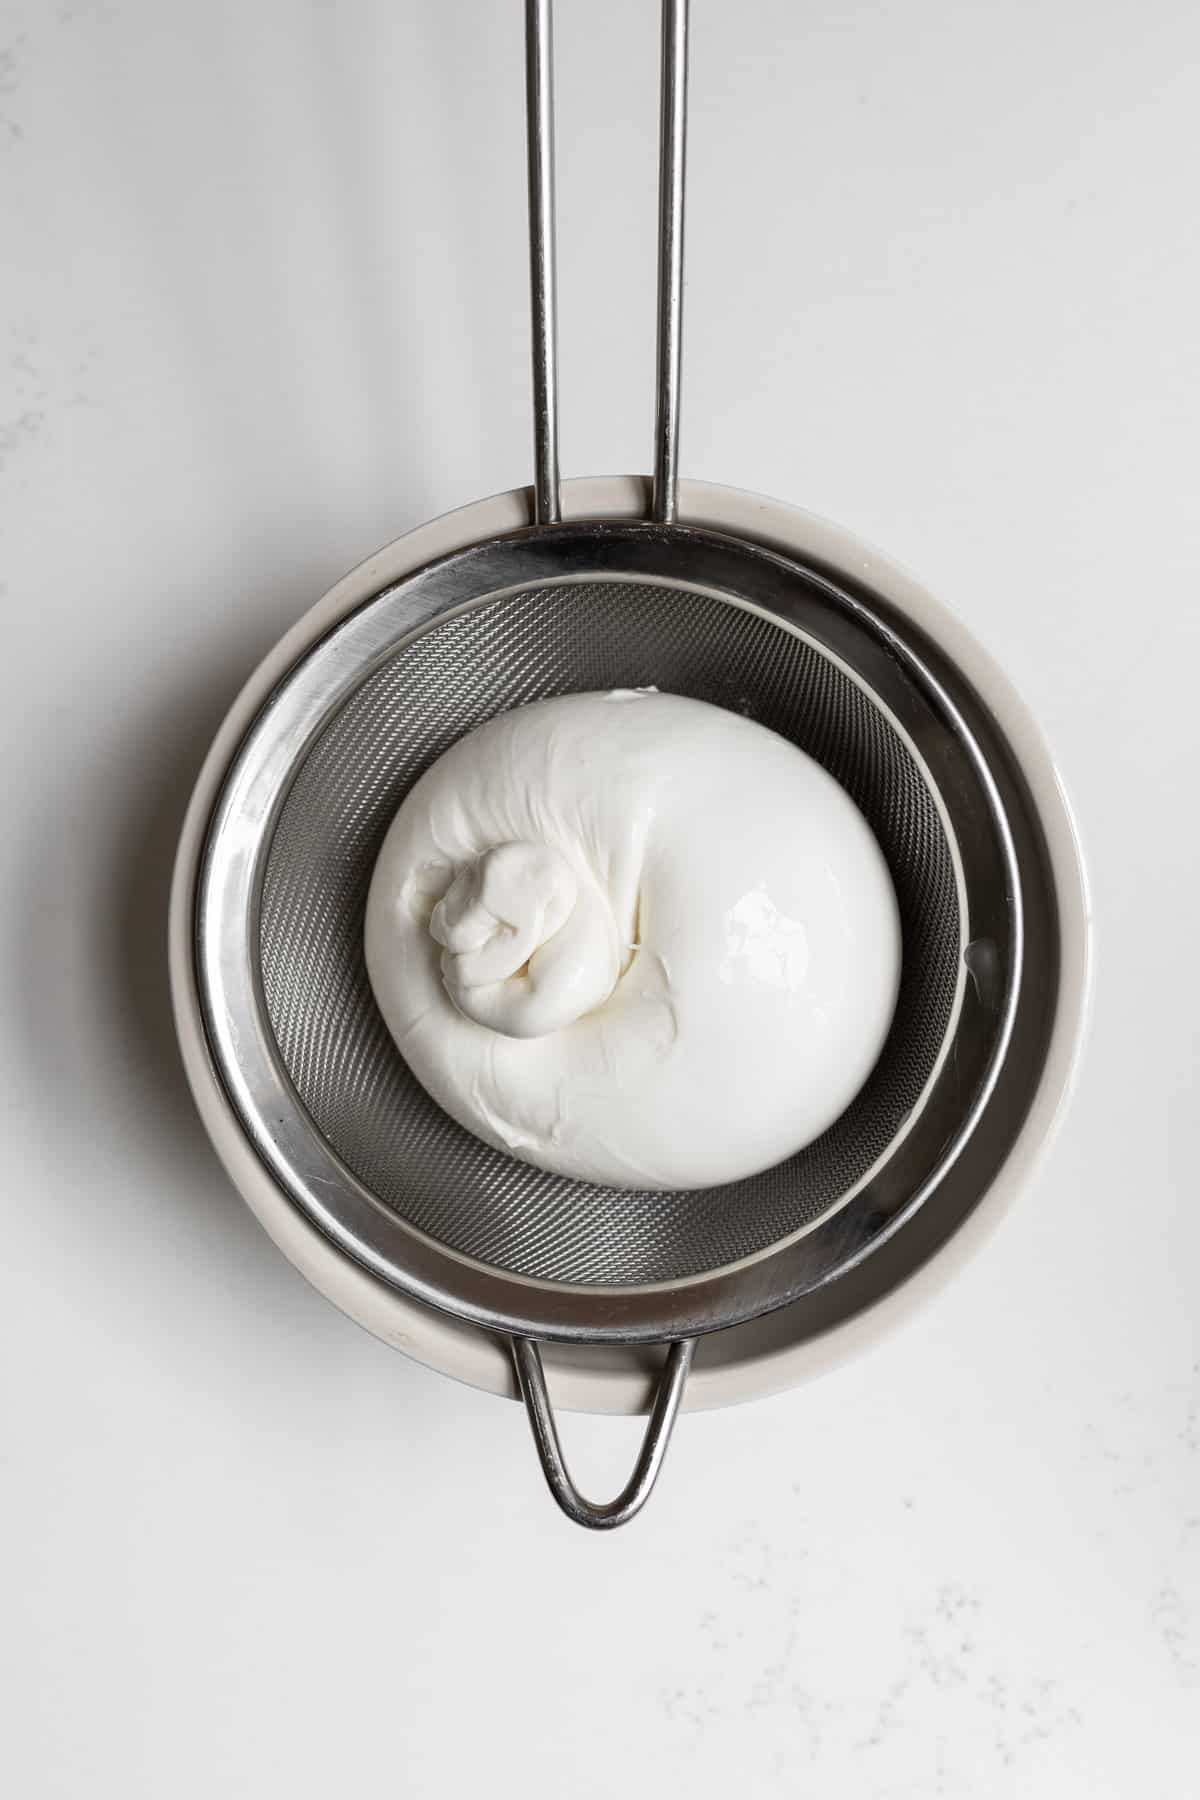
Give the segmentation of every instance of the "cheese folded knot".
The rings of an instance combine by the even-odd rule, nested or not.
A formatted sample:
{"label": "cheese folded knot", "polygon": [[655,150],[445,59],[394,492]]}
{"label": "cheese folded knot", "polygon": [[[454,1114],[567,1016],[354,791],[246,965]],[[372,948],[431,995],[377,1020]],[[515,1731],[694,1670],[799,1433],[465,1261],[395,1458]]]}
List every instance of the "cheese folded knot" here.
{"label": "cheese folded knot", "polygon": [[558,1031],[601,1006],[613,991],[621,971],[621,949],[609,902],[589,876],[575,869],[561,852],[545,844],[510,842],[490,848],[458,872],[432,912],[428,929],[442,949],[441,968],[445,988],[461,1014],[509,1038],[537,1038]]}

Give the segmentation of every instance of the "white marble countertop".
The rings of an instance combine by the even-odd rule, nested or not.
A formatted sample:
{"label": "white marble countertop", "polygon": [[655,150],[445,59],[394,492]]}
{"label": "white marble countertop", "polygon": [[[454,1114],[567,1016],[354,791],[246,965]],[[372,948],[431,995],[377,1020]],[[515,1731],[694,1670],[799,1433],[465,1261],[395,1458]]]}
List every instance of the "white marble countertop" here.
{"label": "white marble countertop", "polygon": [[[284,1264],[229,1190],[196,1123],[175,1056],[161,948],[169,862],[187,787],[225,703],[259,654],[353,561],[422,518],[528,476],[520,7],[506,4],[5,0],[0,51],[4,657],[5,1249],[0,1264],[0,1652],[9,1697],[3,1761],[14,1796],[185,1800],[361,1792],[709,1796],[1075,1800],[1193,1793],[1200,1747],[1200,1223],[1195,1175],[1198,603],[1196,113],[1200,20],[1177,0],[1016,6],[695,4],[684,470],[797,500],[889,549],[962,613],[1020,685],[1056,746],[1080,819],[1095,888],[1099,953],[1094,1035],[1075,1106],[1051,1162],[976,1263],[908,1326],[853,1365],[777,1400],[684,1420],[653,1504],[628,1531],[597,1540],[568,1527],[545,1498],[519,1411],[412,1366],[343,1320]],[[649,3],[562,1],[559,22],[564,466],[569,473],[646,466],[652,369],[656,23]],[[613,1486],[635,1440],[631,1421],[574,1418],[565,1437],[584,1484]]]}

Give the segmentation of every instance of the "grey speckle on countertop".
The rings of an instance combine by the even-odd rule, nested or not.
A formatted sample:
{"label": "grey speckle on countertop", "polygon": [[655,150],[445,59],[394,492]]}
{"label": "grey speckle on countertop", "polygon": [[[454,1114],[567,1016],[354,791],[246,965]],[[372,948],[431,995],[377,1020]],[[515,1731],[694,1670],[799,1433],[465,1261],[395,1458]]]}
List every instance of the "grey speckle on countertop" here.
{"label": "grey speckle on countertop", "polygon": [[[979,1758],[1006,1772],[1034,1764],[1051,1741],[1077,1733],[1084,1719],[1086,1695],[1065,1670],[1041,1670],[1034,1655],[1016,1659],[989,1627],[988,1607],[982,1595],[956,1580],[941,1581],[908,1609],[887,1662],[864,1656],[861,1680],[854,1680],[855,1660],[823,1655],[818,1617],[828,1622],[828,1583],[805,1550],[780,1551],[748,1525],[724,1546],[727,1605],[699,1608],[692,1623],[694,1674],[660,1688],[661,1713],[693,1748],[736,1723],[788,1739],[810,1776],[854,1758],[865,1793],[891,1794],[890,1771],[900,1766],[919,1775],[921,1792],[958,1795]],[[953,1706],[954,1742],[941,1740],[946,1706]]]}
{"label": "grey speckle on countertop", "polygon": [[25,126],[18,116],[16,101],[29,69],[30,57],[28,38],[23,32],[0,48],[0,151],[14,148],[25,140]]}

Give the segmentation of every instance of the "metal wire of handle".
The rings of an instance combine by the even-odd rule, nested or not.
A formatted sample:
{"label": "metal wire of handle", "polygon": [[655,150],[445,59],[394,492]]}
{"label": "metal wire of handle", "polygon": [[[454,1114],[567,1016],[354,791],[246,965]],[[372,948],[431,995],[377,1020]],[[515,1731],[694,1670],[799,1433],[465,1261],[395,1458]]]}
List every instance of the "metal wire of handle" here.
{"label": "metal wire of handle", "polygon": [[688,0],[663,0],[661,66],[657,349],[655,455],[652,512],[655,521],[673,525],[677,516],[680,390],[681,384],[685,156],[686,140]]}
{"label": "metal wire of handle", "polygon": [[[535,520],[540,525],[561,519],[558,443],[557,325],[552,28],[552,0],[526,0],[526,109],[535,470]],[[679,423],[681,377],[688,0],[663,0],[661,53],[656,410],[652,516],[658,523],[673,524],[677,516]]]}
{"label": "metal wire of handle", "polygon": [[539,1458],[550,1490],[561,1509],[574,1522],[590,1529],[611,1529],[629,1522],[644,1505],[658,1476],[675,1421],[695,1349],[695,1339],[678,1340],[670,1347],[634,1471],[623,1490],[610,1502],[598,1503],[587,1500],[577,1489],[566,1466],[549,1397],[539,1345],[533,1339],[513,1338],[511,1342],[518,1381],[529,1417]]}
{"label": "metal wire of handle", "polygon": [[535,466],[535,519],[538,524],[556,523],[561,518],[558,449],[557,352],[557,307],[554,163],[552,0],[526,0],[526,106]]}

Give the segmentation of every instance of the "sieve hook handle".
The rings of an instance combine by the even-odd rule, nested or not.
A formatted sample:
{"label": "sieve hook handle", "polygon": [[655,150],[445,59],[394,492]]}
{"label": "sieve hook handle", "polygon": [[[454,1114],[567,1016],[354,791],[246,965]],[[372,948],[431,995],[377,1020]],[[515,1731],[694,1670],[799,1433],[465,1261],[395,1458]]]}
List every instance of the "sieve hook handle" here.
{"label": "sieve hook handle", "polygon": [[[535,471],[534,514],[537,525],[556,524],[562,517],[559,467],[552,20],[552,0],[525,0],[526,118]],[[671,525],[677,520],[682,333],[685,151],[686,145],[688,0],[661,0],[661,42],[657,312],[656,407],[651,517],[657,523]]]}
{"label": "sieve hook handle", "polygon": [[511,1342],[518,1383],[528,1414],[540,1463],[552,1494],[562,1511],[575,1523],[591,1529],[611,1529],[629,1522],[646,1502],[660,1471],[692,1362],[696,1339],[684,1339],[671,1343],[635,1468],[626,1486],[611,1502],[591,1502],[578,1491],[567,1469],[548,1392],[539,1344],[533,1339],[514,1337]]}

